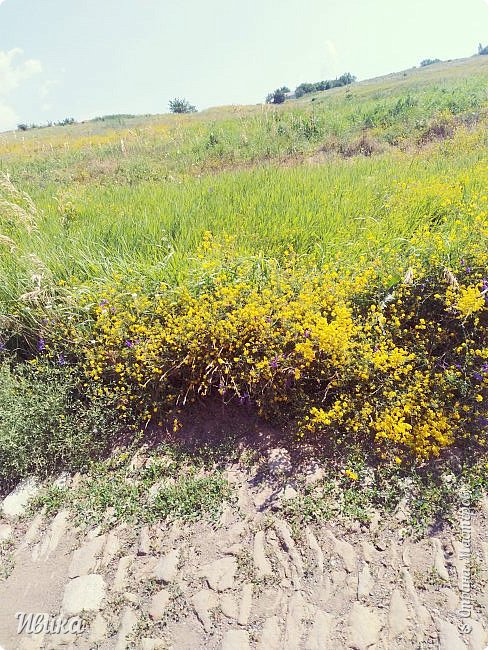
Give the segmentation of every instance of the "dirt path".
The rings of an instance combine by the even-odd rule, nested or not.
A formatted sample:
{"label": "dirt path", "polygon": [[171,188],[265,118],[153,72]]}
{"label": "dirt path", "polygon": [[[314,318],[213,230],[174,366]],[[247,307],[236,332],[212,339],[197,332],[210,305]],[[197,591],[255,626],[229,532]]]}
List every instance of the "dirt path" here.
{"label": "dirt path", "polygon": [[[405,536],[400,516],[390,521],[373,520],[368,527],[353,524],[347,529],[329,524],[295,530],[275,511],[266,507],[266,489],[241,472],[229,472],[239,494],[239,502],[226,506],[219,523],[157,524],[137,529],[124,524],[107,533],[97,529],[83,532],[72,529],[67,513],[62,511],[53,520],[39,515],[29,525],[3,520],[3,534],[11,526],[15,566],[9,577],[0,584],[0,645],[6,650],[34,648],[155,649],[194,650],[199,648],[230,650],[322,650],[327,648],[400,650],[429,648],[484,650],[488,643],[488,504],[470,518],[471,557],[464,559],[460,536],[447,529],[417,542]],[[17,635],[16,611],[82,616],[88,623],[84,633]],[[457,612],[463,608],[462,592],[468,573],[472,600],[463,617]]]}

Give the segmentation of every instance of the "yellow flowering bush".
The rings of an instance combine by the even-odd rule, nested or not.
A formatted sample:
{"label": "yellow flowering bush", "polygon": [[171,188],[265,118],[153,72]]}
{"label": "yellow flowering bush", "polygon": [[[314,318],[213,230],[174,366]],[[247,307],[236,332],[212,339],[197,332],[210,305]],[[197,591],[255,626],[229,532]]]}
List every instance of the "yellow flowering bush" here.
{"label": "yellow flowering bush", "polygon": [[62,336],[54,347],[68,344],[83,366],[86,389],[113,400],[121,412],[146,426],[161,425],[170,411],[181,408],[200,397],[219,395],[226,403],[253,404],[262,416],[295,422],[300,435],[335,442],[354,440],[375,448],[380,456],[400,463],[404,457],[423,459],[438,455],[445,447],[475,439],[477,444],[485,444],[488,355],[485,333],[488,317],[485,287],[486,258],[478,254],[472,266],[449,270],[427,262],[424,266],[413,261],[402,279],[381,294],[381,281],[370,266],[361,274],[340,274],[329,267],[314,271],[289,250],[282,266],[270,261],[258,278],[253,260],[235,259],[207,235],[202,246],[200,273],[177,290],[161,285],[150,294],[141,287],[119,277],[105,290],[94,289],[83,294],[91,323],[75,320],[56,329]]}

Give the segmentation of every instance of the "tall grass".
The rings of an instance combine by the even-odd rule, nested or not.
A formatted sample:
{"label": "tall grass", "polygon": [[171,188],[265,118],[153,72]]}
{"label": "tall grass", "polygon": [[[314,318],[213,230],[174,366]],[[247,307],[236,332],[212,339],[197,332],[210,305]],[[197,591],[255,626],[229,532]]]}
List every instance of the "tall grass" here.
{"label": "tall grass", "polygon": [[[195,266],[195,257],[205,231],[210,231],[217,240],[232,236],[234,255],[279,259],[289,245],[317,266],[327,262],[358,268],[380,258],[387,276],[394,275],[399,259],[412,254],[412,237],[426,226],[448,243],[446,255],[460,255],[470,236],[468,229],[451,237],[462,203],[464,220],[471,197],[479,193],[487,178],[480,161],[486,160],[487,67],[482,57],[463,64],[366,83],[288,103],[281,107],[240,107],[208,111],[196,116],[110,119],[83,124],[2,136],[0,143],[1,167],[9,170],[16,185],[31,194],[38,209],[35,228],[13,222],[3,205],[0,227],[0,308],[5,316],[35,312],[38,302],[53,304],[56,287],[108,282],[114,273],[131,274],[145,282],[182,283]],[[14,188],[2,188],[2,200],[25,210]],[[419,254],[432,243],[418,239],[413,247]],[[469,78],[460,77],[459,69],[470,70]],[[451,195],[456,195],[457,209],[450,206]]]}

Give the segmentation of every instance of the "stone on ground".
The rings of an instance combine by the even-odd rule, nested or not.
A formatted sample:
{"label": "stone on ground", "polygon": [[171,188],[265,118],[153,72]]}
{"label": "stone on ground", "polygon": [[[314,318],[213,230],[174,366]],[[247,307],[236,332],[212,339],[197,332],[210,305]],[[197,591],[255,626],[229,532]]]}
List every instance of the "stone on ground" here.
{"label": "stone on ground", "polygon": [[395,589],[392,593],[388,618],[390,633],[393,639],[405,632],[408,627],[408,610],[407,605],[399,590]]}
{"label": "stone on ground", "polygon": [[250,650],[249,635],[248,631],[240,630],[229,630],[224,633],[222,644],[222,650]]}
{"label": "stone on ground", "polygon": [[95,537],[93,540],[86,543],[74,552],[73,555],[68,574],[70,578],[74,578],[80,576],[92,573],[96,568],[98,558],[102,551],[105,541],[105,535]]}
{"label": "stone on ground", "polygon": [[134,632],[138,622],[138,618],[134,610],[127,606],[122,613],[120,624],[115,643],[115,650],[126,650],[129,646],[128,639],[133,632]]}
{"label": "stone on ground", "polygon": [[349,647],[354,648],[354,650],[366,650],[377,643],[379,638],[379,634],[381,629],[381,622],[377,612],[357,602],[352,605],[349,619],[350,643]]}
{"label": "stone on ground", "polygon": [[234,556],[226,556],[200,568],[199,577],[205,577],[210,588],[217,591],[223,591],[233,587],[235,574],[237,569],[237,562]]}
{"label": "stone on ground", "polygon": [[[444,620],[438,619],[436,623],[439,636],[439,650],[466,650],[466,646],[463,641],[455,625]],[[481,647],[480,650],[484,650]]]}
{"label": "stone on ground", "polygon": [[28,503],[38,492],[40,488],[38,482],[32,478],[28,478],[18,484],[14,490],[8,494],[3,501],[2,507],[1,511],[6,518],[15,518],[21,516],[25,513],[26,507]]}
{"label": "stone on ground", "polygon": [[218,605],[218,600],[215,593],[207,589],[204,589],[195,594],[192,600],[195,613],[203,626],[206,632],[210,632],[212,625],[212,620],[209,612]]}
{"label": "stone on ground", "polygon": [[154,577],[158,580],[166,584],[172,582],[175,578],[177,573],[180,556],[180,549],[173,549],[171,552],[161,558],[153,569]]}
{"label": "stone on ground", "polygon": [[62,604],[62,610],[66,615],[72,616],[80,614],[84,611],[95,611],[100,609],[106,594],[105,582],[102,576],[97,574],[92,574],[75,578],[69,581],[65,589]]}
{"label": "stone on ground", "polygon": [[166,608],[170,601],[170,595],[167,590],[163,589],[152,596],[148,609],[149,616],[154,620],[159,621],[163,616]]}

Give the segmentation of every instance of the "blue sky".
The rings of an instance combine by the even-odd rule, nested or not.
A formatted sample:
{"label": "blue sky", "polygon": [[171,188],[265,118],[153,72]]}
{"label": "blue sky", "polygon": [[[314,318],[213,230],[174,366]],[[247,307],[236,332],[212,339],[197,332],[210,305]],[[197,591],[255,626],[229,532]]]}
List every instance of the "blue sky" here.
{"label": "blue sky", "polygon": [[110,113],[166,113],[169,100],[176,96],[185,97],[199,108],[225,104],[261,102],[269,91],[284,84],[293,88],[301,82],[332,78],[348,70],[362,79],[411,67],[427,57],[455,58],[473,55],[479,42],[488,43],[488,0],[245,0],[45,0],[0,0],[0,131],[15,127],[18,122],[39,123],[71,116],[79,120]]}

